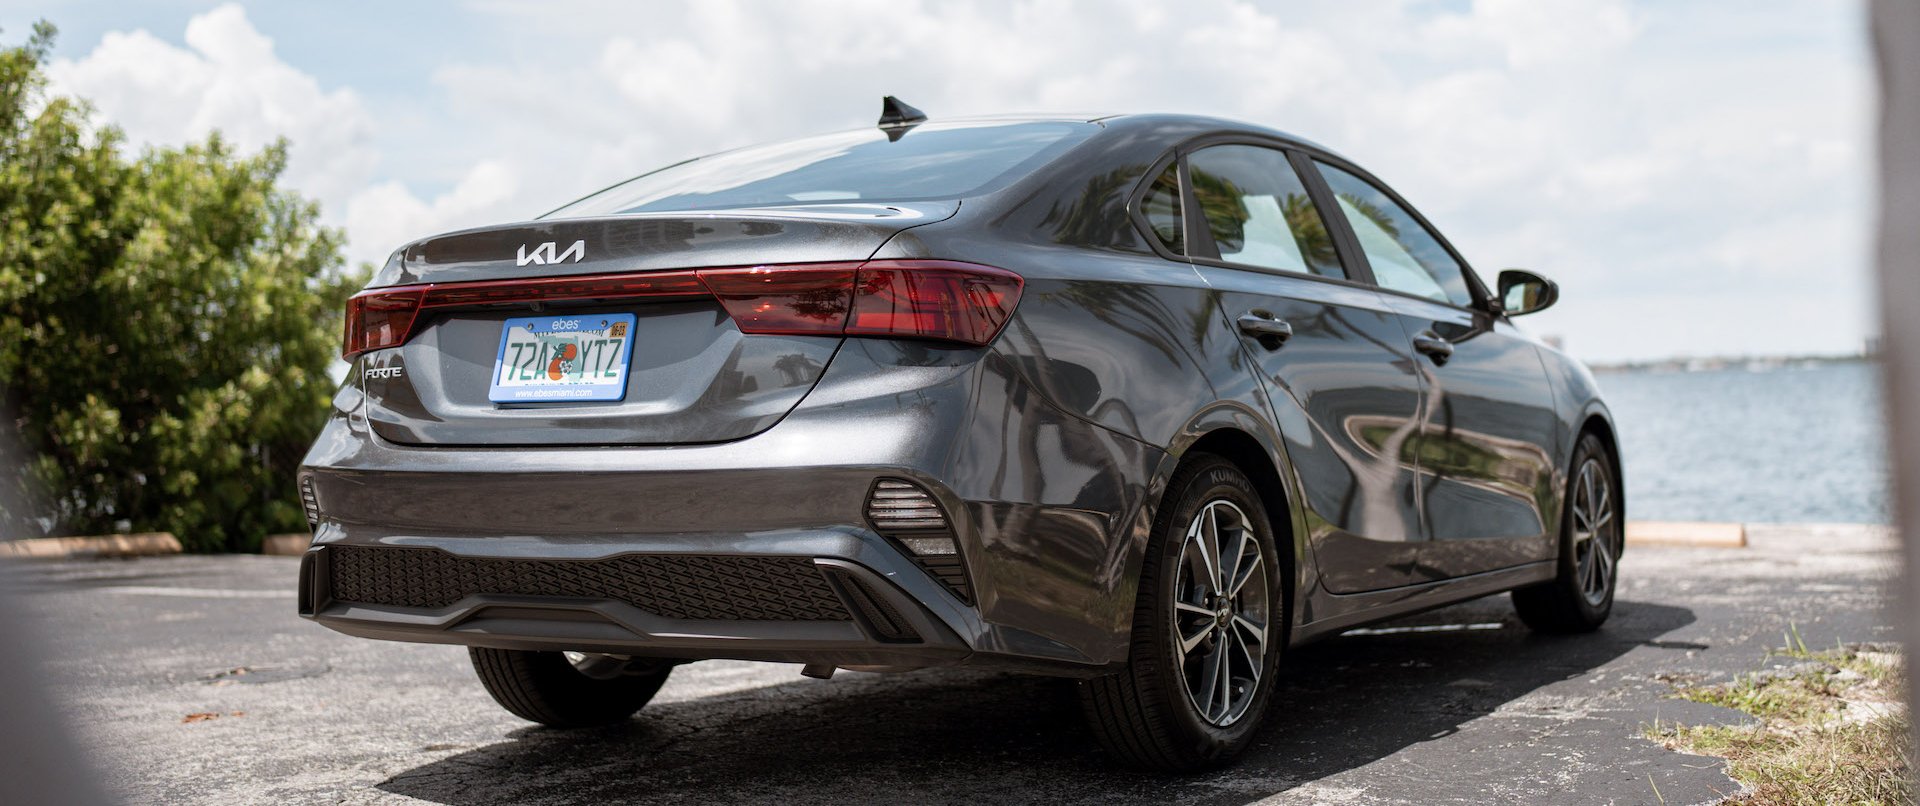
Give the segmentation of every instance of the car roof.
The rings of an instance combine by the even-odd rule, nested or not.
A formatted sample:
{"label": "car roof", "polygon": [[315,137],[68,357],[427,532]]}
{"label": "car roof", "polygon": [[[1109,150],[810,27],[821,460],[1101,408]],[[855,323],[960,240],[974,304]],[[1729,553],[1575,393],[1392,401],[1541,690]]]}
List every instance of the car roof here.
{"label": "car roof", "polygon": [[933,124],[1001,123],[1014,122],[1072,122],[1168,130],[1180,133],[1179,139],[1208,134],[1245,134],[1284,141],[1351,161],[1335,150],[1308,138],[1276,128],[1223,117],[1183,113],[1104,112],[1096,113],[1052,112],[1015,112],[954,116],[930,116],[926,122]]}

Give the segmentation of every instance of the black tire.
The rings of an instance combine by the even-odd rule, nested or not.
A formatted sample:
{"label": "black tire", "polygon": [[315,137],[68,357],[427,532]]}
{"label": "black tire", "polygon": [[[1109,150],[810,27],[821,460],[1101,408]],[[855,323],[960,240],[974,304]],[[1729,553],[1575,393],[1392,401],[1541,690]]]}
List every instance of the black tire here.
{"label": "black tire", "polygon": [[648,703],[663,685],[672,669],[672,662],[643,663],[609,674],[590,676],[579,669],[561,652],[526,651],[470,647],[470,659],[487,692],[506,710],[524,719],[557,728],[580,728],[624,722]]}
{"label": "black tire", "polygon": [[[1617,474],[1613,458],[1598,436],[1584,433],[1577,445],[1568,478],[1568,489],[1563,505],[1557,576],[1554,581],[1512,591],[1512,600],[1519,619],[1534,631],[1559,634],[1589,632],[1597,629],[1609,618],[1617,584],[1617,563],[1624,542],[1624,515],[1616,485]],[[1604,576],[1596,582],[1595,573]]]}
{"label": "black tire", "polygon": [[[1157,770],[1191,772],[1226,765],[1247,747],[1262,722],[1275,685],[1288,616],[1282,569],[1267,515],[1251,483],[1233,464],[1218,456],[1198,454],[1188,459],[1171,479],[1155,523],[1141,571],[1127,669],[1082,683],[1080,689],[1083,708],[1095,736],[1109,753],[1130,765]],[[1176,596],[1184,602],[1200,594],[1199,570],[1188,550],[1188,529],[1204,511],[1211,517],[1244,517],[1241,528],[1230,529],[1215,522],[1220,544],[1238,543],[1243,532],[1260,558],[1260,565],[1237,548],[1237,568],[1221,577],[1240,576],[1239,594],[1222,599],[1209,592],[1204,599],[1228,615],[1213,617],[1175,609]],[[1207,669],[1211,656],[1197,654],[1216,645],[1223,654],[1225,672],[1213,680],[1227,680],[1220,700],[1208,695],[1204,713],[1188,682],[1193,675],[1213,676]],[[1259,634],[1235,617],[1252,611],[1256,600],[1264,600],[1265,625]],[[1211,635],[1183,652],[1175,635],[1190,636]],[[1252,658],[1256,633],[1261,636],[1258,661]],[[1237,513],[1213,505],[1221,500],[1237,507]],[[1265,591],[1252,591],[1256,574]],[[1223,558],[1216,567],[1230,568]]]}

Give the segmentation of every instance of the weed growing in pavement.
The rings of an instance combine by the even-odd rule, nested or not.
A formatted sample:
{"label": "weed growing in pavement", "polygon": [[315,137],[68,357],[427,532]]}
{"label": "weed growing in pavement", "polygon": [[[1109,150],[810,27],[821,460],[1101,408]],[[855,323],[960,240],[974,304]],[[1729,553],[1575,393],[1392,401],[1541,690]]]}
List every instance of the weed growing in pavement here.
{"label": "weed growing in pavement", "polygon": [[1866,646],[1837,646],[1834,650],[1812,651],[1791,628],[1785,649],[1770,654],[1800,661],[1789,668],[1759,671],[1724,684],[1676,686],[1674,697],[1737,709],[1759,718],[1756,724],[1737,726],[1694,726],[1656,723],[1645,730],[1647,736],[1673,750],[1726,758],[1729,774],[1749,788],[1726,803],[1738,804],[1860,803],[1891,804],[1912,802],[1910,726],[1904,703],[1902,655]]}

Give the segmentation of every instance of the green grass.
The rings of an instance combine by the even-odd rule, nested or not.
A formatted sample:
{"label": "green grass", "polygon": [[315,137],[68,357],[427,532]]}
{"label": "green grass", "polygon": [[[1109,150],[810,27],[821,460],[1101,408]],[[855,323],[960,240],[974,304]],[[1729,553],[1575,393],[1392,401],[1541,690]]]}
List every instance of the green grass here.
{"label": "green grass", "polygon": [[[1818,652],[1810,651],[1796,634],[1788,634],[1788,648],[1775,654],[1814,664],[1790,674],[1755,673],[1721,685],[1676,687],[1675,697],[1742,710],[1758,718],[1758,724],[1743,726],[1693,726],[1655,723],[1646,734],[1673,750],[1727,758],[1729,774],[1751,790],[1726,802],[1736,804],[1912,804],[1910,726],[1903,707],[1902,662],[1844,647]],[[1874,715],[1849,714],[1849,703],[1896,704],[1889,712],[1867,712]]]}

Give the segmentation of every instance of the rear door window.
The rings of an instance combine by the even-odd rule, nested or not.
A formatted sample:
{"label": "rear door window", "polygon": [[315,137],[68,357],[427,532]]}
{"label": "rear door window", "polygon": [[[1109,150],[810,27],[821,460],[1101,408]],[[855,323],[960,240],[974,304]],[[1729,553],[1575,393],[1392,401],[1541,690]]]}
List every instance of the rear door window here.
{"label": "rear door window", "polygon": [[1347,278],[1324,220],[1283,151],[1260,146],[1233,144],[1201,148],[1187,157],[1195,201],[1207,222],[1207,230],[1221,260],[1243,265],[1343,279]]}
{"label": "rear door window", "polygon": [[1461,306],[1470,306],[1473,301],[1462,266],[1442,245],[1438,238],[1425,228],[1414,215],[1373,184],[1334,166],[1315,162],[1353,230],[1379,287]]}

